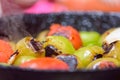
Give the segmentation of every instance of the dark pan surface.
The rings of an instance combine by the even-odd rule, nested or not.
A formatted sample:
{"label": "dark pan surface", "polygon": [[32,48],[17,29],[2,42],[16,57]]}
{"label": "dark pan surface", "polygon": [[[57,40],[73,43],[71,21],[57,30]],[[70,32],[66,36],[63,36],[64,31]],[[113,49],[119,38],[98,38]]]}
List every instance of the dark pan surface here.
{"label": "dark pan surface", "polygon": [[[91,12],[83,13],[85,12],[81,12],[77,13],[63,13],[55,14],[57,13],[45,14],[35,15],[29,14],[25,14],[10,16],[5,17],[0,19],[0,37],[5,37],[11,39],[9,40],[14,40],[16,41],[25,36],[30,35],[36,36],[39,32],[45,29],[48,29],[51,24],[54,23],[58,23],[64,25],[70,25],[74,27],[79,30],[94,30],[99,32],[102,33],[106,30],[112,27],[116,27],[120,26],[120,14],[118,13],[109,13],[95,12]],[[40,79],[47,80],[120,80],[120,68],[115,69],[111,70],[93,71],[83,71],[85,70],[79,71],[70,72],[62,71],[41,71],[29,70],[21,69],[14,67],[6,67],[0,66],[0,80],[42,80]],[[29,32],[26,32],[27,31]]]}

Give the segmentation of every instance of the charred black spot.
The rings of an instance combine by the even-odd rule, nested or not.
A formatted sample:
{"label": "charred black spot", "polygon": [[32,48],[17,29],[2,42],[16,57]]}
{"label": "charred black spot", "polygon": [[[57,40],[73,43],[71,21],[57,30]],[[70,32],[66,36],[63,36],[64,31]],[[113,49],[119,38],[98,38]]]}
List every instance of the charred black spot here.
{"label": "charred black spot", "polygon": [[42,51],[43,47],[43,45],[39,42],[38,42],[33,39],[32,40],[31,38],[30,43],[34,49],[34,50],[38,52],[38,51]]}
{"label": "charred black spot", "polygon": [[72,71],[75,70],[77,68],[78,62],[76,58],[76,56],[72,55],[67,55],[63,54],[65,55],[60,55],[56,57],[58,59],[63,61],[69,65],[71,71],[72,69]]}
{"label": "charred black spot", "polygon": [[98,54],[94,56],[94,60],[99,59],[97,58],[102,58],[104,56],[102,54]]}
{"label": "charred black spot", "polygon": [[110,44],[111,45],[106,44],[106,43],[102,45],[103,49],[105,50],[104,54],[105,54],[109,53],[112,48],[116,42],[116,41]]}
{"label": "charred black spot", "polygon": [[56,56],[60,54],[58,53],[56,48],[54,46],[50,45],[49,45],[45,47],[45,53],[46,51],[45,56],[48,57],[52,57],[54,54]]}
{"label": "charred black spot", "polygon": [[39,51],[40,50],[38,46],[38,43],[36,41],[35,42],[33,38],[31,41],[30,39],[30,42],[36,51]]}
{"label": "charred black spot", "polygon": [[12,54],[9,58],[8,62],[7,63],[12,65],[16,59],[18,54],[19,54],[18,50]]}
{"label": "charred black spot", "polygon": [[19,53],[17,49],[10,57],[10,58],[15,55],[18,55]]}

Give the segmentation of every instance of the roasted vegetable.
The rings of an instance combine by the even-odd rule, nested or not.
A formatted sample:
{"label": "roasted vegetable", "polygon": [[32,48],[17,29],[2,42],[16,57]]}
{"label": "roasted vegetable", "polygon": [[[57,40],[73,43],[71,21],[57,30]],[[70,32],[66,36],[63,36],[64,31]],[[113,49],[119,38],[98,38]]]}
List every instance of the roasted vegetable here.
{"label": "roasted vegetable", "polygon": [[120,36],[117,34],[120,34],[120,28],[117,28],[113,30],[104,38],[103,43],[103,48],[105,51],[104,55],[105,53],[105,57],[110,57],[115,58],[119,60],[120,60],[120,53],[119,55],[120,51]]}
{"label": "roasted vegetable", "polygon": [[36,39],[41,42],[42,40],[43,42],[46,38],[49,31],[50,30],[45,30],[41,32],[40,32],[37,37]]}
{"label": "roasted vegetable", "polygon": [[10,44],[9,43],[9,42],[2,40],[0,40],[0,63],[7,63],[11,55],[14,53],[12,48]]}
{"label": "roasted vegetable", "polygon": [[93,70],[98,69],[100,70],[105,69],[111,69],[116,68],[120,66],[120,64],[118,60],[113,58],[101,58],[99,59],[98,59],[94,61],[87,66],[87,69]]}
{"label": "roasted vegetable", "polygon": [[54,56],[61,54],[72,54],[76,51],[75,50],[70,41],[66,38],[62,36],[48,36],[46,39],[46,40],[43,44],[44,47],[46,52],[45,54],[47,57]]}
{"label": "roasted vegetable", "polygon": [[61,55],[56,56],[56,58],[63,61],[69,65],[71,71],[78,69],[82,69],[83,66],[82,66],[81,62],[78,57],[74,55],[63,54]]}
{"label": "roasted vegetable", "polygon": [[18,66],[23,63],[31,60],[36,58],[37,57],[29,56],[21,56],[16,59],[15,60],[13,64],[14,66]]}
{"label": "roasted vegetable", "polygon": [[92,31],[80,31],[80,35],[83,42],[83,46],[96,45],[100,46],[101,44],[99,42],[100,38],[100,34],[98,32]]}
{"label": "roasted vegetable", "polygon": [[28,56],[39,57],[43,57],[45,54],[45,52],[43,48],[42,43],[41,43],[38,41],[37,41],[31,37],[26,37],[21,40],[17,42],[19,43],[16,44],[16,51],[17,49],[19,53],[17,57],[22,56]]}
{"label": "roasted vegetable", "polygon": [[82,63],[84,67],[84,68],[90,63],[94,60],[98,58],[101,58],[103,55],[104,51],[101,47],[95,46],[87,46],[89,47],[85,47],[78,49],[80,50],[75,51],[74,55],[75,55],[79,58]]}
{"label": "roasted vegetable", "polygon": [[56,35],[59,36],[63,36],[69,39],[73,45],[75,49],[77,49],[81,47],[82,45],[82,41],[78,31],[74,28],[70,26],[64,26],[57,24],[53,24],[50,28],[50,30],[48,34],[48,36]]}
{"label": "roasted vegetable", "polygon": [[20,65],[21,68],[27,68],[39,70],[69,70],[69,69],[68,65],[64,62],[60,60],[54,58],[50,58],[46,57],[47,58],[39,58],[28,61]]}

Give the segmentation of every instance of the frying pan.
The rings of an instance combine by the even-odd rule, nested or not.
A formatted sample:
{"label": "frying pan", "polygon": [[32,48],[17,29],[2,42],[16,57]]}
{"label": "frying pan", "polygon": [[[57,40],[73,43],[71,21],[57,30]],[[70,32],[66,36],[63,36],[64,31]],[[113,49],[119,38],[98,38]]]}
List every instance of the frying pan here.
{"label": "frying pan", "polygon": [[[0,19],[0,38],[4,38],[3,37],[7,38],[11,40],[18,41],[19,39],[29,35],[31,35],[35,37],[37,36],[37,34],[43,30],[48,29],[50,25],[54,23],[58,23],[64,25],[70,25],[74,27],[79,30],[92,31],[97,31],[101,33],[105,32],[108,29],[114,27],[119,27],[120,25],[120,14],[118,13],[112,13],[94,12],[76,12],[78,13],[73,12],[70,12],[66,13],[58,13],[40,14],[22,14],[7,16]],[[120,68],[111,69],[107,70],[90,70],[88,71],[84,70],[68,71],[43,71],[27,69],[23,69],[16,67],[8,66],[10,67],[0,66],[0,80],[120,80]]]}

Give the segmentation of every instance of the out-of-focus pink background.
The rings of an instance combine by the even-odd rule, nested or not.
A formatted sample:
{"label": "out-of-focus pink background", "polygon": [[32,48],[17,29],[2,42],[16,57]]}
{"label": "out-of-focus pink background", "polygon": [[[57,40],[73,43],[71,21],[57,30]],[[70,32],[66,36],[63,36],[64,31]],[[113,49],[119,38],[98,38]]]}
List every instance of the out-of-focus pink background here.
{"label": "out-of-focus pink background", "polygon": [[14,13],[18,13],[22,11],[22,8],[16,4],[11,1],[13,0],[1,0],[2,11],[3,15],[13,14]]}
{"label": "out-of-focus pink background", "polygon": [[[26,2],[28,1],[26,0],[1,0],[2,12],[3,14],[2,15],[16,14],[21,13],[29,13],[36,14],[45,13],[58,12],[73,11],[94,11],[98,10],[96,11],[112,12],[119,12],[120,10],[120,0],[36,0],[36,2],[33,2],[35,3],[29,5],[29,3],[27,4]],[[20,4],[24,3],[23,4],[23,5]],[[26,3],[26,7],[25,5]],[[1,10],[0,12],[1,14]],[[31,0],[28,0],[29,1]]]}

